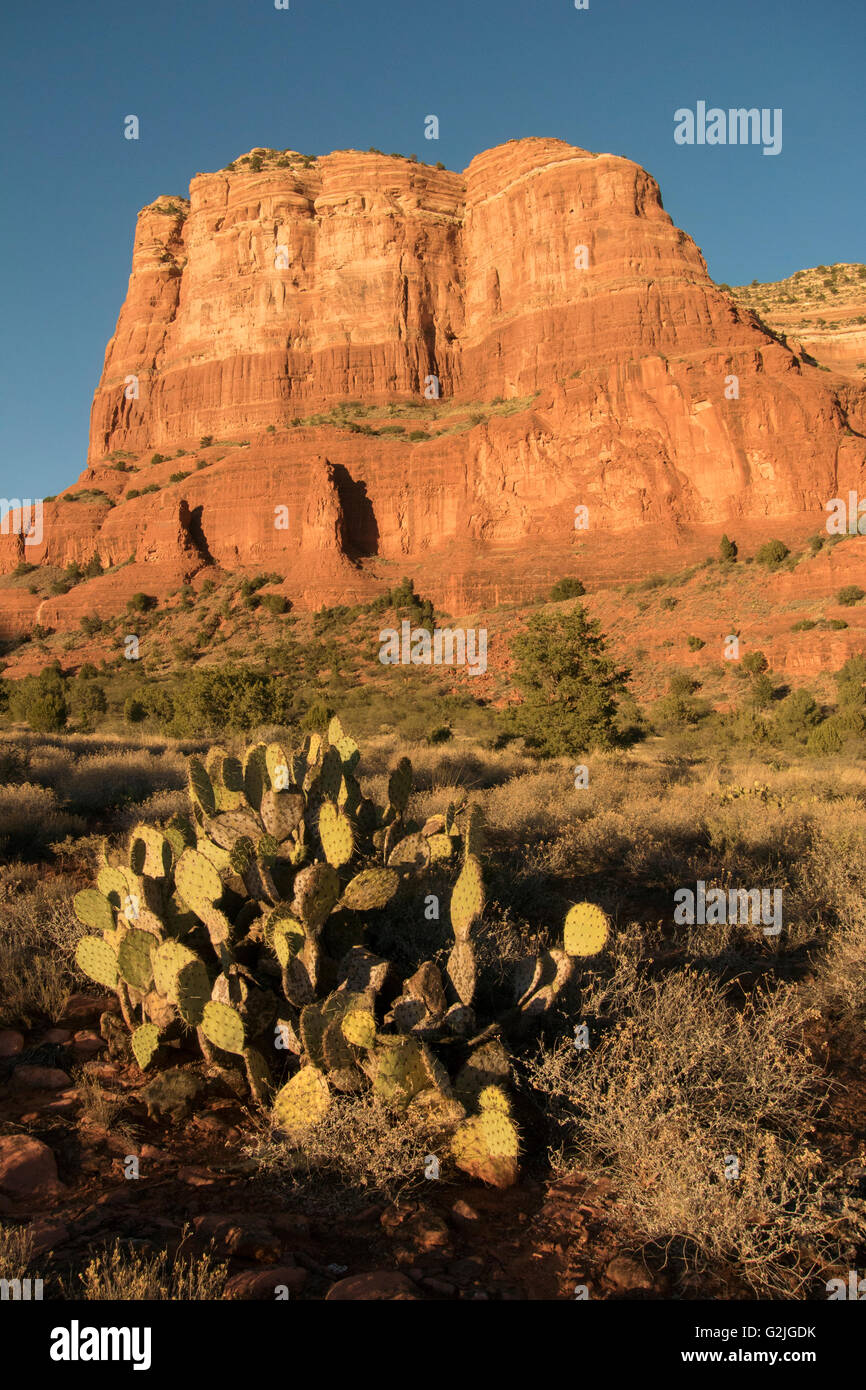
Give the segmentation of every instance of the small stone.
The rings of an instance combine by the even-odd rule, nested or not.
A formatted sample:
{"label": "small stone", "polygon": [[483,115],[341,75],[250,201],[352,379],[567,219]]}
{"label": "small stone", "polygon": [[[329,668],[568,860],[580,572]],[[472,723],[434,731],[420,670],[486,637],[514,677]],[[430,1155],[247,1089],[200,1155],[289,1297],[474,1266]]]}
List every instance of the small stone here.
{"label": "small stone", "polygon": [[455,1286],[448,1281],[434,1277],[427,1277],[420,1280],[424,1287],[432,1292],[446,1296],[453,1297],[456,1292]]}
{"label": "small stone", "polygon": [[13,1084],[19,1087],[30,1089],[65,1090],[72,1085],[71,1079],[67,1073],[59,1069],[28,1064],[23,1064],[15,1068],[12,1079]]}
{"label": "small stone", "polygon": [[302,1214],[289,1213],[281,1212],[269,1217],[270,1224],[279,1232],[289,1235],[308,1233],[310,1226],[309,1218]]}
{"label": "small stone", "polygon": [[106,1044],[102,1038],[95,1032],[88,1030],[77,1032],[74,1036],[72,1044],[72,1052],[77,1059],[83,1061],[91,1060],[105,1050]]}
{"label": "small stone", "polygon": [[69,996],[56,1023],[56,1027],[75,1030],[87,1028],[98,1021],[101,1014],[105,1011],[119,1011],[119,1002],[116,998],[84,993],[77,993]]}
{"label": "small stone", "polygon": [[418,1300],[419,1296],[416,1287],[405,1275],[390,1271],[376,1271],[345,1278],[333,1285],[326,1296],[326,1301],[379,1301],[383,1300],[398,1301]]}
{"label": "small stone", "polygon": [[410,1222],[409,1230],[416,1250],[429,1251],[441,1249],[449,1247],[451,1243],[451,1234],[444,1220],[438,1216],[428,1213],[415,1218]]}
{"label": "small stone", "polygon": [[179,1180],[193,1186],[197,1186],[201,1187],[214,1185],[218,1180],[210,1174],[190,1167],[184,1167],[178,1170],[177,1176]]}
{"label": "small stone", "polygon": [[230,1299],[278,1299],[301,1292],[307,1279],[306,1269],[289,1266],[276,1266],[264,1271],[245,1271],[230,1278],[225,1287],[225,1298]]}
{"label": "small stone", "polygon": [[70,1029],[56,1027],[47,1031],[41,1039],[41,1043],[46,1044],[62,1045],[70,1041],[73,1035]]}
{"label": "small stone", "polygon": [[0,1136],[0,1191],[13,1198],[34,1197],[55,1194],[60,1188],[54,1154],[48,1146],[37,1139],[24,1135]]}
{"label": "small stone", "polygon": [[193,1223],[196,1235],[207,1242],[213,1242],[216,1254],[223,1256],[227,1255],[253,1260],[260,1263],[275,1264],[281,1257],[281,1243],[266,1223],[253,1221],[245,1222],[222,1216],[206,1215],[196,1219]]}
{"label": "small stone", "polygon": [[640,1262],[627,1255],[619,1255],[609,1262],[605,1270],[606,1278],[618,1289],[623,1291],[650,1290],[654,1287],[653,1277]]}
{"label": "small stone", "polygon": [[7,1057],[16,1055],[22,1051],[24,1046],[24,1038],[19,1032],[9,1029],[4,1029],[0,1031],[0,1057]]}
{"label": "small stone", "polygon": [[460,1221],[465,1222],[476,1222],[480,1219],[479,1214],[471,1205],[462,1199],[458,1199],[452,1206],[451,1210],[454,1217]]}

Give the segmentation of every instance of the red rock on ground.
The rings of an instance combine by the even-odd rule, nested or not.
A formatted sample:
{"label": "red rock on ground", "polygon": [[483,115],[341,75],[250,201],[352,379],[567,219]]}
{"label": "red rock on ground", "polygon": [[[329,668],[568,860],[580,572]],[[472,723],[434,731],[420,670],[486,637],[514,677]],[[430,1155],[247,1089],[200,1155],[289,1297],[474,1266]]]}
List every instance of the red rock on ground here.
{"label": "red rock on ground", "polygon": [[397,1272],[377,1271],[344,1278],[333,1285],[326,1296],[326,1301],[345,1301],[349,1300],[370,1301],[390,1300],[395,1301],[419,1300],[419,1295],[416,1287],[409,1278]]}
{"label": "red rock on ground", "polygon": [[40,1141],[25,1135],[0,1136],[0,1191],[12,1198],[18,1199],[50,1195],[59,1188],[55,1157],[51,1149]]}

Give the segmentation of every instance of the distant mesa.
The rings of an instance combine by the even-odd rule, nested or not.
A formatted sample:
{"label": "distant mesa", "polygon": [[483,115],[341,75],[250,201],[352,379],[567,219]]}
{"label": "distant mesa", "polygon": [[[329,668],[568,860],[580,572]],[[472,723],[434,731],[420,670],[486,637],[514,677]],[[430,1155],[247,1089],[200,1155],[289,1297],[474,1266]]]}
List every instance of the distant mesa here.
{"label": "distant mesa", "polygon": [[[859,486],[866,460],[865,346],[858,319],[866,283],[858,267],[819,268],[836,286],[792,282],[731,290],[712,283],[699,248],[665,213],[656,180],[630,160],[542,138],[514,141],[479,154],[462,174],[379,152],[343,151],[320,157],[260,148],[190,182],[189,198],[162,196],[139,213],[128,289],[94,397],[87,465],[76,485],[45,506],[42,542],[26,548],[29,563],[134,563],[19,612],[5,591],[0,599],[0,634],[37,622],[60,628],[77,626],[82,613],[117,611],[135,591],[161,596],[209,566],[279,570],[296,608],[372,597],[404,573],[445,610],[531,597],[545,584],[578,570],[583,580],[622,580],[708,553],[726,529],[743,541],[812,534],[822,526],[826,501]],[[0,571],[10,573],[24,558],[20,537],[0,536]],[[587,525],[575,529],[577,508],[586,508]]]}

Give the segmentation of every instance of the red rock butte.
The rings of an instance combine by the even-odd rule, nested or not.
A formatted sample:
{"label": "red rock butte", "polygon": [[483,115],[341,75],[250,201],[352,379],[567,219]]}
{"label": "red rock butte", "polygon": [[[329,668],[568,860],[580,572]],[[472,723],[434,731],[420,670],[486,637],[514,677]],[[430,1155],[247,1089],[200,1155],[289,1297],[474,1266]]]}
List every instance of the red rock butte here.
{"label": "red rock butte", "polygon": [[[483,152],[460,174],[396,157],[346,150],[315,159],[271,153],[192,180],[188,200],[160,198],[138,214],[129,287],[93,401],[88,464],[75,487],[97,495],[45,503],[43,543],[25,547],[18,535],[0,538],[0,573],[27,561],[59,565],[100,555],[103,565],[135,562],[20,613],[23,590],[3,594],[0,628],[76,626],[81,613],[115,613],[136,589],[160,596],[210,568],[278,571],[297,606],[357,602],[409,573],[419,591],[451,614],[499,601],[528,599],[565,574],[605,582],[677,565],[709,551],[724,530],[744,541],[799,537],[823,528],[827,500],[860,488],[866,457],[866,390],[800,357],[710,279],[700,250],[664,211],[657,182],[633,161],[548,139],[523,139]],[[365,409],[371,427],[405,431],[371,434],[351,418],[310,421],[348,400]],[[139,472],[115,470],[115,450],[133,457]],[[577,507],[588,508],[588,529],[575,529]],[[388,406],[418,405],[389,423]],[[439,382],[440,400],[424,399],[432,376]]]}

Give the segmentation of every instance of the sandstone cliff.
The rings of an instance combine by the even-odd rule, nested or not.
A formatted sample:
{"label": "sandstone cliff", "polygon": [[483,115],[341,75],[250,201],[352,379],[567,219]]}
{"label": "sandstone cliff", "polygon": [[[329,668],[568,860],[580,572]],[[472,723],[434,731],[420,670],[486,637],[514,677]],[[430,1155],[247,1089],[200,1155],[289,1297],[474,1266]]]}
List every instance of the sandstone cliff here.
{"label": "sandstone cliff", "polygon": [[[45,507],[44,542],[27,548],[27,560],[60,565],[98,553],[104,564],[135,563],[42,606],[25,620],[68,626],[84,611],[108,612],[138,588],[157,594],[211,565],[279,570],[296,605],[349,602],[406,573],[443,608],[534,596],[540,583],[576,572],[589,579],[641,573],[673,549],[680,561],[732,526],[741,538],[808,534],[823,526],[825,501],[861,487],[866,451],[866,393],[861,386],[809,365],[709,278],[701,252],[665,213],[656,181],[631,161],[546,139],[527,139],[479,154],[462,175],[375,153],[339,152],[316,160],[264,151],[191,181],[189,200],[161,198],[139,213],[129,287],[93,401],[88,464],[76,487]],[[0,540],[0,571],[13,569],[24,553],[19,540]],[[588,529],[575,529],[576,507],[587,507]]]}

